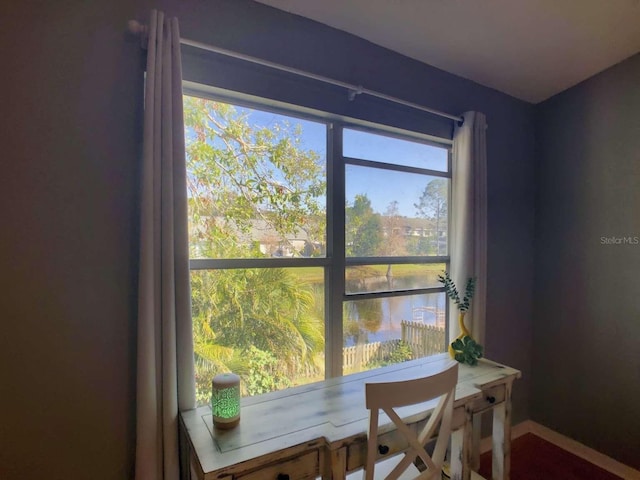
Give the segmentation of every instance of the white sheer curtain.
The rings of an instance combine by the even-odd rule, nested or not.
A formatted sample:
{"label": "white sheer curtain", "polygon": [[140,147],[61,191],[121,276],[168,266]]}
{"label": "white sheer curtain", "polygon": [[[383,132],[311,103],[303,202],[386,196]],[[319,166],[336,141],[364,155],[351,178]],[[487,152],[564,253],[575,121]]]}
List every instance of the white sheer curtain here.
{"label": "white sheer curtain", "polygon": [[181,66],[178,23],[176,19],[165,19],[163,13],[153,10],[149,26],[148,53],[145,86],[145,100],[141,195],[139,286],[138,311],[137,368],[136,480],[176,480],[179,474],[178,411],[195,407],[195,391],[193,369],[193,353],[190,309],[187,221],[187,204]]}
{"label": "white sheer curtain", "polygon": [[[463,115],[464,121],[462,125],[455,128],[453,142],[453,160],[452,199],[451,252],[450,274],[459,290],[463,291],[468,277],[477,277],[476,291],[464,323],[470,330],[474,339],[484,346],[487,275],[487,168],[486,145],[486,119],[484,114],[477,112],[467,112]],[[450,304],[450,338],[454,339],[460,333],[457,320],[458,312],[454,304]]]}

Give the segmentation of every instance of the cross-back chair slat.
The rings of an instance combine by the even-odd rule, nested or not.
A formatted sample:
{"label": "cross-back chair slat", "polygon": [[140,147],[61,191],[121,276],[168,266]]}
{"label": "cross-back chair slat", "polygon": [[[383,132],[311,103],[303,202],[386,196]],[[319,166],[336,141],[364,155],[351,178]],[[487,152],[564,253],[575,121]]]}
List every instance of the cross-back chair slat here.
{"label": "cross-back chair slat", "polygon": [[[454,397],[458,374],[458,363],[452,361],[441,371],[432,375],[410,380],[380,383],[369,383],[365,384],[366,406],[370,411],[370,417],[367,450],[367,458],[364,471],[365,480],[372,480],[382,478],[386,480],[393,480],[413,478],[421,480],[440,478],[443,462],[451,432],[451,428]],[[375,475],[380,409],[384,412],[407,441],[408,449],[393,468],[382,476]],[[438,398],[437,405],[433,410],[426,424],[419,433],[414,432],[397,413],[396,409],[427,402]],[[425,444],[432,438],[436,437],[436,429],[438,434],[432,456],[426,451]],[[421,474],[414,465],[416,458],[421,459],[427,468]]]}

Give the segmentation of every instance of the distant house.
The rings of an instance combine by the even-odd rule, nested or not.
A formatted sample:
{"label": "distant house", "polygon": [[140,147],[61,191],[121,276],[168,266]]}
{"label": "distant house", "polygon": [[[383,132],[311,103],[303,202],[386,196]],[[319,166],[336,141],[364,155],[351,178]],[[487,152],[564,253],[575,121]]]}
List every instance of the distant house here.
{"label": "distant house", "polygon": [[[239,243],[248,247],[255,246],[264,256],[279,257],[308,257],[321,255],[325,254],[325,244],[316,240],[311,239],[308,232],[303,229],[298,229],[290,234],[280,235],[275,230],[268,222],[262,219],[249,220],[250,226],[246,231],[236,228],[236,223],[221,216],[217,216],[201,219],[200,225],[189,225],[190,230],[193,234],[194,229],[203,234],[207,224],[223,226],[227,229],[232,229],[239,240]],[[194,247],[198,250],[197,242]]]}
{"label": "distant house", "polygon": [[387,217],[381,216],[383,227],[383,235],[388,238],[391,225],[391,233],[395,235],[401,235],[407,237],[411,237],[432,238],[437,236],[441,240],[447,238],[447,224],[446,219],[442,220],[436,231],[436,225],[434,220],[430,219],[401,217],[391,220]]}

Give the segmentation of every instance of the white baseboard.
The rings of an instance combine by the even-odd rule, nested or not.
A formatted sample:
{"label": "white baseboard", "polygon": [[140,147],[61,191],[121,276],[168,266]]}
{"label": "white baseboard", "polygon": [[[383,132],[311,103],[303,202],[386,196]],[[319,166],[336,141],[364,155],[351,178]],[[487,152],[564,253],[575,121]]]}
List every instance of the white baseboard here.
{"label": "white baseboard", "polygon": [[[512,434],[511,436],[512,440],[517,438],[527,433],[532,433],[541,438],[605,470],[626,480],[640,480],[640,471],[621,463],[616,460],[593,449],[531,420],[527,420],[513,426],[511,430]],[[481,439],[479,452],[484,453],[491,450],[491,437]]]}

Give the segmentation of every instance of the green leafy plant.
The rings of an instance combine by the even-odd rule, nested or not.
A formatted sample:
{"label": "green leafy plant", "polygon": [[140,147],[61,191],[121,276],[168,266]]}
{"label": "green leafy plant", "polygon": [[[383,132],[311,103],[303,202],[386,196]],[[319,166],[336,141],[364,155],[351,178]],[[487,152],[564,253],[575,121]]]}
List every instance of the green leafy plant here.
{"label": "green leafy plant", "polygon": [[461,299],[457,288],[447,271],[437,277],[443,285],[447,296],[455,303],[461,313],[461,327],[463,331],[463,335],[456,339],[451,344],[450,351],[456,361],[473,366],[477,364],[479,358],[483,357],[483,347],[468,335],[463,323],[464,314],[469,310],[472,298],[475,292],[475,278],[471,277],[467,280],[465,287],[464,294]]}
{"label": "green leafy plant", "polygon": [[439,282],[442,283],[445,289],[445,293],[454,301],[460,311],[464,312],[468,311],[472,299],[475,292],[475,278],[469,277],[466,284],[464,295],[461,301],[456,285],[450,277],[449,273],[445,271],[440,275],[438,277]]}
{"label": "green leafy plant", "polygon": [[279,361],[274,355],[267,351],[263,351],[253,346],[242,353],[243,358],[243,365],[236,369],[240,375],[242,380],[241,387],[244,394],[252,396],[286,388],[292,386],[290,379],[284,373]]}
{"label": "green leafy plant", "polygon": [[389,354],[382,359],[374,359],[368,362],[367,367],[368,369],[377,368],[404,362],[414,358],[413,352],[410,345],[406,342],[399,340]]}
{"label": "green leafy plant", "polygon": [[483,347],[469,336],[464,336],[464,337],[456,339],[451,345],[455,353],[455,360],[461,363],[472,365],[472,366],[477,364],[479,358],[482,358],[483,354]]}

